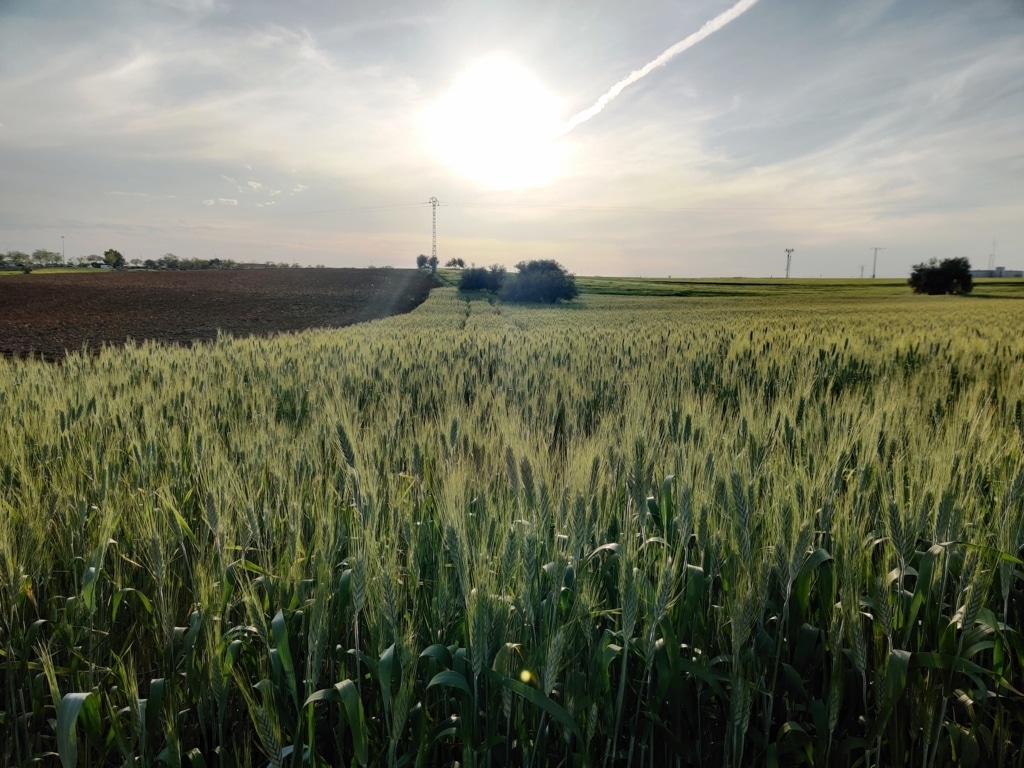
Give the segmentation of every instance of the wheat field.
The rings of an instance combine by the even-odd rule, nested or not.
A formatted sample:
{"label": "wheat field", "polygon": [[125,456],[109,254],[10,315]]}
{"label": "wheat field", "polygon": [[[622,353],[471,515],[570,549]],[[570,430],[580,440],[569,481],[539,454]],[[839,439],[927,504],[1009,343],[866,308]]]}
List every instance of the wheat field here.
{"label": "wheat field", "polygon": [[323,766],[635,766],[772,765],[865,766],[1024,765],[1024,301],[902,296],[656,297],[587,294],[572,305],[545,309],[494,304],[442,288],[411,314],[349,328],[258,339],[221,339],[189,350],[142,344],[63,362],[0,361],[0,761],[13,765]]}

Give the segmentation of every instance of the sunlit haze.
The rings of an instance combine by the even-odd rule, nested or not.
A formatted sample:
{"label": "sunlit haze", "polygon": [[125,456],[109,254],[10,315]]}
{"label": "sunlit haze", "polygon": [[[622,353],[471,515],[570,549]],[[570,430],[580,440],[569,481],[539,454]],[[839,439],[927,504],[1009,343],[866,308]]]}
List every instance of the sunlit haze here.
{"label": "sunlit haze", "polygon": [[903,277],[922,259],[966,256],[976,265],[1024,266],[1024,5],[1014,0],[861,0],[852,4],[804,0],[722,0],[556,3],[533,0],[423,2],[156,0],[63,3],[52,0],[0,1],[0,251],[65,250],[69,259],[117,248],[130,260],[177,256],[340,266],[413,266],[417,255],[431,251],[431,197],[438,197],[437,244],[440,259],[510,266],[526,258],[555,258],[579,275],[780,276],[790,247],[794,277],[857,277],[879,251],[878,276]]}
{"label": "sunlit haze", "polygon": [[492,56],[476,62],[457,81],[448,92],[427,110],[425,117],[430,146],[435,153],[457,173],[479,182],[482,187],[493,189],[514,189],[534,187],[553,181],[560,174],[563,154],[557,141],[560,119],[558,103],[525,68],[500,56]]}

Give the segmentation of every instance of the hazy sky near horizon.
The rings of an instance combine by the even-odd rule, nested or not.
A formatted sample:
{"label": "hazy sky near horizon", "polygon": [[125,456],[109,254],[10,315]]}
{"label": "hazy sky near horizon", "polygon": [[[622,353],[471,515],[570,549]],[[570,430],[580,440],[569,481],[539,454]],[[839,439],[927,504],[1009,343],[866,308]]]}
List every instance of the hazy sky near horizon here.
{"label": "hazy sky near horizon", "polygon": [[564,133],[565,125],[628,75],[733,6],[734,0],[654,0],[631,4],[601,0],[357,0],[351,1],[120,0],[112,1],[0,0],[0,251],[66,248],[68,258],[118,248],[128,259],[163,255],[340,266],[407,265],[431,249],[431,196],[438,196],[438,256],[486,264],[554,257],[579,275],[781,276],[787,248],[794,248],[793,276],[853,277],[871,270],[871,246],[880,246],[878,276],[906,276],[911,265],[931,257],[965,256],[984,268],[996,239],[996,264],[1024,269],[1024,0],[889,0],[761,0],[717,31],[623,90],[598,113]]}

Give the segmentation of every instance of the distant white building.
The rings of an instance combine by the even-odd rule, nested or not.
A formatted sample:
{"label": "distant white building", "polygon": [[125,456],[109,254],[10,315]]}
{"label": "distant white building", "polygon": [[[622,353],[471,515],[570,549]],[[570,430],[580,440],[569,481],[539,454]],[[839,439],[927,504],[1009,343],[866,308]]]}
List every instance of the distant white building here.
{"label": "distant white building", "polygon": [[1013,270],[1000,266],[993,269],[975,269],[970,271],[972,278],[1020,278],[1024,277],[1024,270]]}

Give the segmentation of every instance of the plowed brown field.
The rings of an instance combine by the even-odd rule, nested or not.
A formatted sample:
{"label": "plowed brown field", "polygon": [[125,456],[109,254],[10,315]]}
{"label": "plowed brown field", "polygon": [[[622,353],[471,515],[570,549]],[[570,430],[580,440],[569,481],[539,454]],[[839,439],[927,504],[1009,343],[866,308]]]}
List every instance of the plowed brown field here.
{"label": "plowed brown field", "polygon": [[342,326],[409,311],[425,300],[433,283],[428,275],[410,269],[254,269],[165,272],[149,271],[15,275],[0,277],[0,354],[9,357],[40,356],[48,360],[61,360],[67,352],[87,348],[94,353],[106,345],[122,345],[129,339],[186,344],[215,339],[219,330],[237,336]]}

